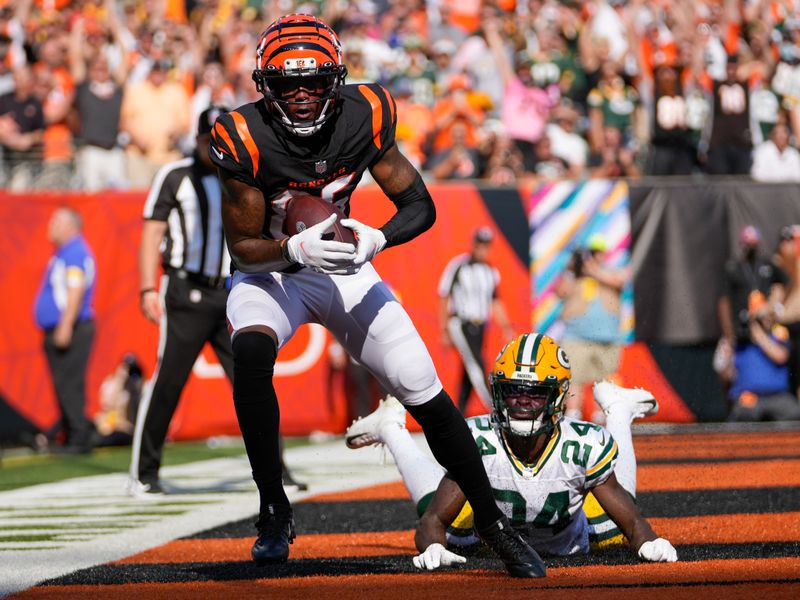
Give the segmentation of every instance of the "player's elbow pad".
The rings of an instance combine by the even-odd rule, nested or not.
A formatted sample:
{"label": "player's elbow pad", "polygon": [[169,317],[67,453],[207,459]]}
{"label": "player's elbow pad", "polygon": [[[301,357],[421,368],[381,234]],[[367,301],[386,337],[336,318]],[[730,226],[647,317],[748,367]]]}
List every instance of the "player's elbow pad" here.
{"label": "player's elbow pad", "polygon": [[415,180],[406,190],[396,194],[388,195],[397,208],[397,212],[381,229],[387,241],[386,248],[407,242],[431,228],[436,218],[436,212],[434,202],[423,181],[421,176],[417,173]]}

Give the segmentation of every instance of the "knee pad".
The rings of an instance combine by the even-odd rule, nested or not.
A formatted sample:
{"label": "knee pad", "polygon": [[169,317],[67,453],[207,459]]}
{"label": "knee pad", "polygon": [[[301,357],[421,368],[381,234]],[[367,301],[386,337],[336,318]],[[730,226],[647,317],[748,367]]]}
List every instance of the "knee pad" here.
{"label": "knee pad", "polygon": [[268,335],[259,331],[246,331],[234,336],[232,346],[235,368],[265,368],[270,371],[274,370],[277,353],[277,348],[273,339]]}
{"label": "knee pad", "polygon": [[383,363],[388,390],[400,400],[405,405],[416,405],[426,402],[441,390],[442,386],[437,374],[432,360],[420,340],[408,340],[391,349],[384,357]]}

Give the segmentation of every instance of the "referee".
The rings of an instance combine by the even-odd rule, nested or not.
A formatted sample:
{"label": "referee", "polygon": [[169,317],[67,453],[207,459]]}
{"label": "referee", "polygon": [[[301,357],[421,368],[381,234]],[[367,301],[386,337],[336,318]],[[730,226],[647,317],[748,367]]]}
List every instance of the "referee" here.
{"label": "referee", "polygon": [[[144,209],[144,221],[139,256],[140,284],[140,308],[147,319],[160,325],[160,332],[156,370],[143,391],[135,424],[130,471],[129,492],[134,495],[163,493],[159,480],[159,470],[168,427],[194,363],[206,342],[211,343],[228,378],[232,378],[232,354],[225,316],[230,259],[223,237],[221,219],[221,189],[207,152],[212,125],[223,109],[212,106],[200,115],[194,156],[167,164],[156,175]],[[164,272],[157,286],[160,257]]]}
{"label": "referee", "polygon": [[[144,221],[139,256],[140,282],[140,307],[145,317],[160,326],[157,364],[155,372],[143,391],[135,424],[128,491],[132,496],[161,495],[163,491],[159,477],[163,448],[169,425],[193,365],[206,342],[210,342],[229,380],[233,377],[232,349],[226,319],[226,306],[230,277],[230,258],[224,238],[221,215],[221,190],[216,171],[208,156],[211,129],[224,108],[212,106],[200,114],[194,156],[167,164],[156,175],[144,209]],[[284,483],[304,489],[304,485],[295,483],[284,467]],[[160,259],[164,272],[157,286]]]}
{"label": "referee", "polygon": [[514,334],[504,306],[497,293],[500,279],[499,273],[487,260],[494,234],[489,227],[483,227],[475,231],[471,253],[458,255],[449,262],[440,279],[438,291],[439,295],[439,318],[443,342],[447,346],[454,346],[462,359],[463,371],[458,401],[459,409],[464,413],[473,388],[483,403],[491,409],[492,403],[485,381],[482,353],[484,335],[487,322],[492,315],[503,331],[505,339],[512,339]]}

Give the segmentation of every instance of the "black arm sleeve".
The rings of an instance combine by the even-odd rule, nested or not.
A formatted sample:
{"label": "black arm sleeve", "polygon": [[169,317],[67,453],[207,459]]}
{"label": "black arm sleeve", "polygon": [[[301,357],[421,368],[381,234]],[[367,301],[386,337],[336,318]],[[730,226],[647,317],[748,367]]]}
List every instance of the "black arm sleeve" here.
{"label": "black arm sleeve", "polygon": [[406,243],[429,229],[434,224],[436,217],[436,212],[433,200],[418,172],[416,178],[409,188],[397,194],[389,195],[390,200],[396,205],[397,211],[393,217],[380,229],[386,238],[386,248]]}

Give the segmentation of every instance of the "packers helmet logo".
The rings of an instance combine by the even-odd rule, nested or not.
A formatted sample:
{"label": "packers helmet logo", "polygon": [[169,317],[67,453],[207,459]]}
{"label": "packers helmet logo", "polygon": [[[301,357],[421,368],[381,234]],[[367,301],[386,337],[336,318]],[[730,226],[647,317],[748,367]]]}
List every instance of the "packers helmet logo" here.
{"label": "packers helmet logo", "polygon": [[571,369],[570,361],[562,347],[558,347],[557,352],[557,359],[560,365],[567,369]]}

